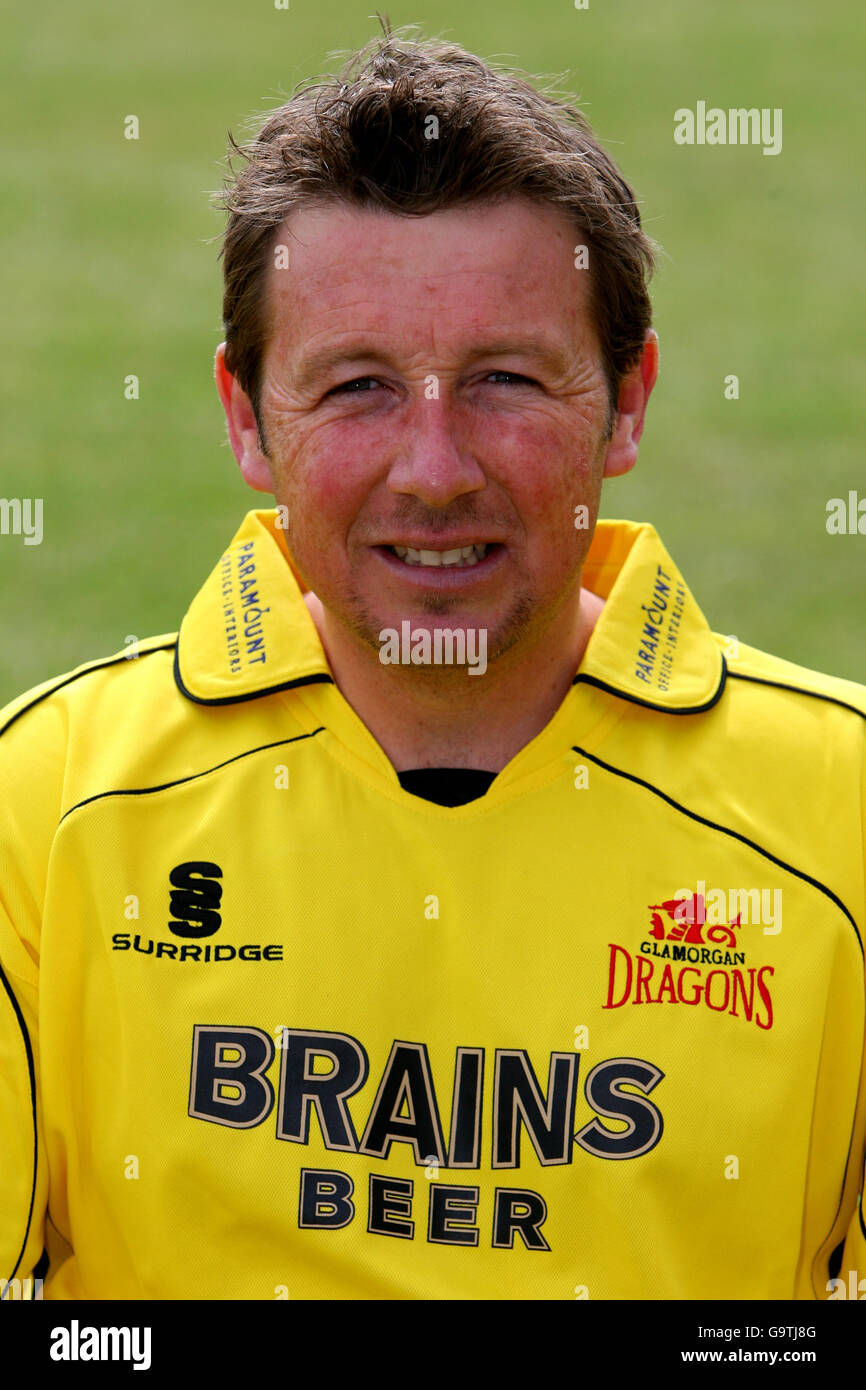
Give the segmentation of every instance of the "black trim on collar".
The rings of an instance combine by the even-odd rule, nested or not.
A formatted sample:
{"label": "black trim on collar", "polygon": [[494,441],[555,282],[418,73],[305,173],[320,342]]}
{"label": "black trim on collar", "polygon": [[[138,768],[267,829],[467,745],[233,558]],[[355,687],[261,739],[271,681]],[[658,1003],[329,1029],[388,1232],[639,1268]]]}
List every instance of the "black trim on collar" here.
{"label": "black trim on collar", "polygon": [[193,703],[205,706],[219,706],[246,702],[286,690],[310,684],[326,683],[335,684],[333,677],[324,673],[316,673],[306,677],[299,678],[254,691],[249,691],[230,696],[208,698],[196,696],[184,684],[179,667],[179,641],[176,645],[173,669],[175,682],[180,692]]}
{"label": "black trim on collar", "polygon": [[572,686],[582,683],[591,685],[630,703],[660,711],[667,714],[686,715],[704,712],[712,708],[720,699],[724,690],[728,673],[728,667],[723,653],[721,653],[721,672],[718,687],[709,699],[701,704],[677,708],[655,701],[645,700],[625,692],[621,689],[594,676],[578,672],[572,682]]}

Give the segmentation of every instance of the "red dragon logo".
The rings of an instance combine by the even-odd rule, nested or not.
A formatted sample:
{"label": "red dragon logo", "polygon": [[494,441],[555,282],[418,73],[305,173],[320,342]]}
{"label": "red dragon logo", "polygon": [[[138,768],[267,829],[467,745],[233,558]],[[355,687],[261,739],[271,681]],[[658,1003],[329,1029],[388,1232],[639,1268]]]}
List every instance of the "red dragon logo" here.
{"label": "red dragon logo", "polygon": [[[702,894],[693,894],[690,899],[671,899],[658,904],[648,906],[652,914],[652,924],[648,935],[658,940],[683,941],[687,944],[705,945],[702,928],[706,922],[705,900]],[[734,929],[741,925],[739,912],[732,922],[726,925],[719,924],[708,927],[706,931],[706,942],[729,947],[735,949],[737,944]],[[675,924],[667,930],[661,913],[666,914]]]}

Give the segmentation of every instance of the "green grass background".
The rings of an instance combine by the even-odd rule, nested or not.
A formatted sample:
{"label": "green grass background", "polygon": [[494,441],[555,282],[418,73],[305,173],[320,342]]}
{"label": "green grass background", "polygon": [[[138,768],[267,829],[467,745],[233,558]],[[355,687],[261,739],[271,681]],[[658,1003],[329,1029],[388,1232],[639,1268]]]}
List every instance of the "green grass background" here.
{"label": "green grass background", "polygon": [[[864,234],[862,8],[860,0],[818,5],[812,0],[594,0],[582,11],[569,0],[394,1],[387,10],[394,25],[417,23],[488,57],[562,77],[640,195],[647,229],[666,248],[653,292],[663,362],[635,472],[607,484],[602,514],[653,521],[715,628],[801,663],[866,683],[866,536],[828,536],[826,501],[855,487],[864,497]],[[0,78],[3,143],[0,214],[3,297],[0,496],[44,497],[43,545],[0,536],[0,703],[46,678],[123,647],[126,637],[172,631],[247,508],[268,503],[243,485],[228,445],[212,377],[213,352],[220,338],[221,277],[214,238],[222,224],[207,195],[220,184],[227,130],[287,97],[296,83],[328,66],[328,53],[366,42],[378,29],[369,4],[294,0],[282,11],[269,0],[155,0],[145,6],[78,0],[4,11]],[[784,108],[784,148],[774,159],[755,147],[677,147],[672,138],[674,109],[708,105]],[[740,400],[725,401],[722,380],[730,372],[740,377]],[[141,122],[139,142],[123,139],[123,119],[134,112]],[[141,377],[138,402],[123,398],[127,373]]]}

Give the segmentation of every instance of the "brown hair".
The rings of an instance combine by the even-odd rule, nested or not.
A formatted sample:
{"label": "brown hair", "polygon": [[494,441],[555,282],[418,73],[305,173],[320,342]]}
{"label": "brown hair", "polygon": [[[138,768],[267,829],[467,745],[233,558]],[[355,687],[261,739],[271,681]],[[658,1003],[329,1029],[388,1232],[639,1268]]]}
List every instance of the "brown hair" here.
{"label": "brown hair", "polygon": [[[224,284],[223,313],[227,366],[250,398],[264,442],[260,410],[261,369],[269,331],[265,289],[275,231],[296,207],[317,200],[340,200],[362,207],[379,207],[402,215],[423,215],[458,204],[520,196],[564,208],[589,252],[591,308],[609,394],[608,434],[612,430],[621,376],[638,361],[652,317],[647,283],[654,267],[656,245],[642,230],[636,197],[574,104],[531,86],[525,74],[495,69],[457,45],[436,40],[413,40],[383,22],[385,33],[351,56],[338,74],[301,88],[287,103],[270,113],[251,142],[239,146],[230,133],[229,179],[214,201],[229,214],[222,245]],[[246,162],[237,174],[230,166],[234,151]]]}

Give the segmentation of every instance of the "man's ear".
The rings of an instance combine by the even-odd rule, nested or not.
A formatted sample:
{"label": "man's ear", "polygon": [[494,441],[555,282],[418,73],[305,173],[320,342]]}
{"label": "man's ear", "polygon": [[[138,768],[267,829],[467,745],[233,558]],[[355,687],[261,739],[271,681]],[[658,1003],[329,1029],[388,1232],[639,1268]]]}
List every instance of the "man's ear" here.
{"label": "man's ear", "polygon": [[617,413],[612,437],[606,452],[603,474],[607,477],[618,476],[630,471],[637,459],[639,441],[642,434],[647,404],[658,374],[659,364],[658,336],[654,329],[648,329],[640,360],[625,376],[620,384]]}
{"label": "man's ear", "polygon": [[215,359],[215,377],[217,389],[225,412],[230,442],[245,481],[255,490],[273,494],[274,488],[269,461],[261,448],[256,420],[250,399],[226,367],[225,360],[225,342],[217,348]]}

